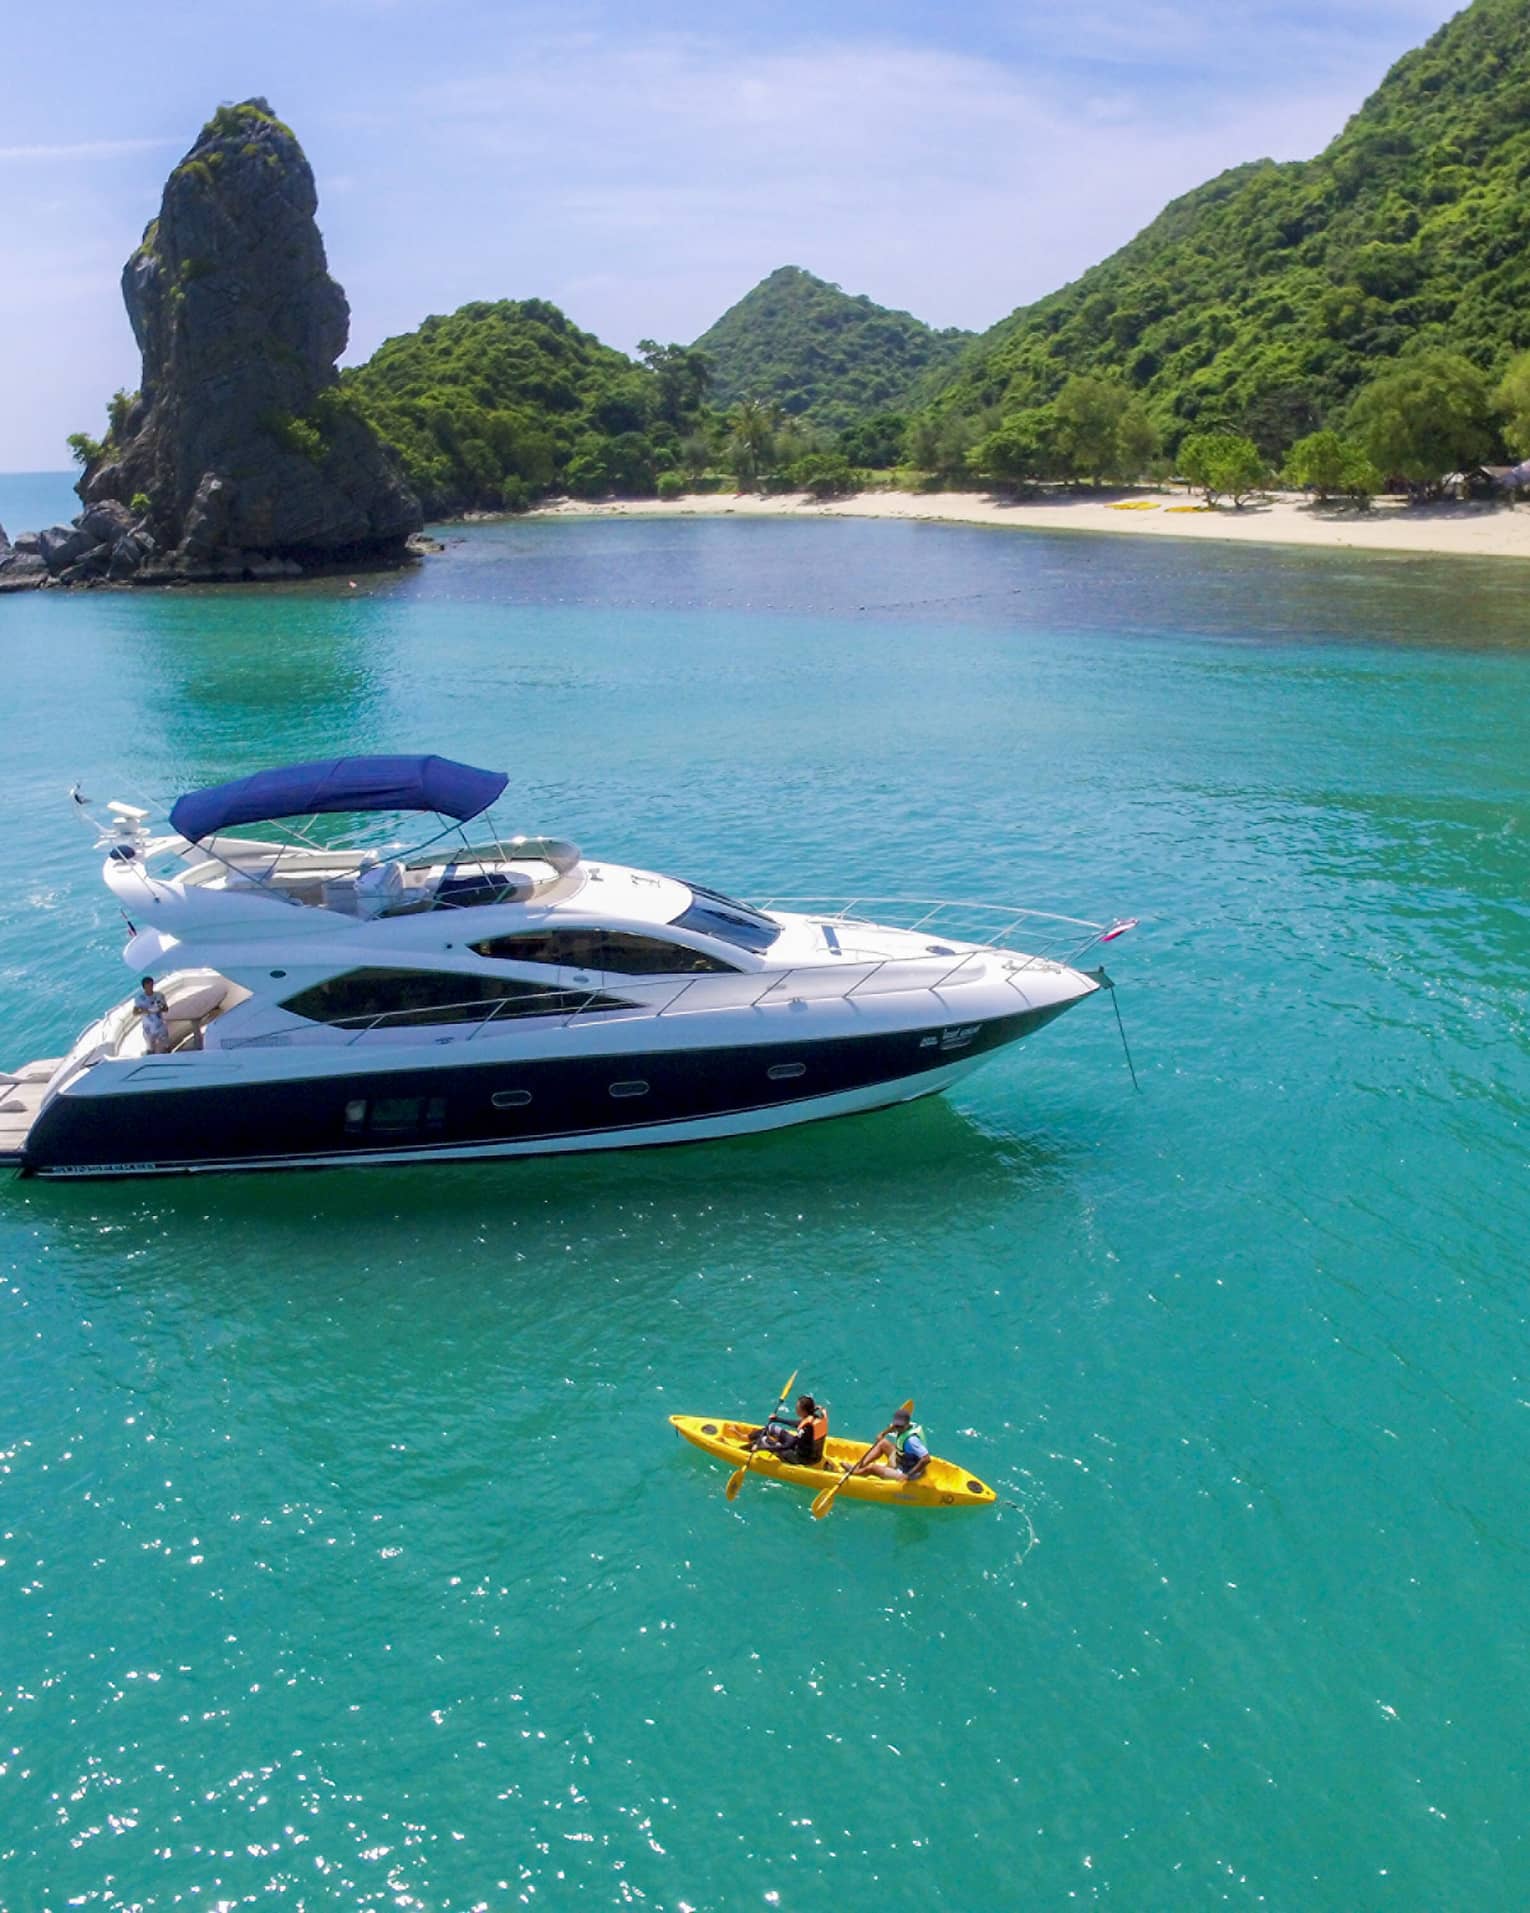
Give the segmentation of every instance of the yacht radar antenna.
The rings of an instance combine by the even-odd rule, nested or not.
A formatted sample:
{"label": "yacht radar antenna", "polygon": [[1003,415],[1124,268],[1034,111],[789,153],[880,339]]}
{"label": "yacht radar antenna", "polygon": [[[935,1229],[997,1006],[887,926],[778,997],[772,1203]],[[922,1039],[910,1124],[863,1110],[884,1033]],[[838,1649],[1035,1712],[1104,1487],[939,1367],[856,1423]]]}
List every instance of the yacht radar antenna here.
{"label": "yacht radar antenna", "polygon": [[109,800],[105,806],[110,818],[104,821],[91,808],[93,802],[77,783],[71,786],[69,794],[75,815],[96,833],[96,847],[114,851],[127,848],[134,854],[141,852],[149,843],[147,824],[150,810],[118,800]]}

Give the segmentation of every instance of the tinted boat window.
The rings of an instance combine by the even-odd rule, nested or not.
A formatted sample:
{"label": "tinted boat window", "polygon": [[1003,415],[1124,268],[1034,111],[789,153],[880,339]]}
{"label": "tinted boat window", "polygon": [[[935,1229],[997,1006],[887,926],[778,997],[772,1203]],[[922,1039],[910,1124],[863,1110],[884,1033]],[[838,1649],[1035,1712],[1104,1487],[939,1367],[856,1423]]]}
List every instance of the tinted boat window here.
{"label": "tinted boat window", "polygon": [[348,1102],[345,1107],[345,1127],[348,1135],[371,1134],[392,1137],[441,1134],[445,1124],[446,1102],[442,1097],[384,1097],[370,1101],[359,1099]]}
{"label": "tinted boat window", "polygon": [[579,990],[562,990],[512,979],[422,971],[361,968],[316,984],[284,1001],[281,1007],[310,1020],[342,1028],[405,1027],[482,1021],[491,1014],[498,1020],[514,1017],[571,1013],[577,1010],[606,1010],[631,1007],[620,999]]}
{"label": "tinted boat window", "polygon": [[781,934],[781,926],[751,907],[704,887],[691,884],[692,901],[688,909],[670,921],[675,925],[730,942],[756,954],[768,950]]}
{"label": "tinted boat window", "polygon": [[632,932],[594,927],[559,927],[480,940],[468,946],[478,955],[496,960],[584,969],[596,969],[626,975],[661,975],[736,972],[736,967],[717,957],[669,941]]}

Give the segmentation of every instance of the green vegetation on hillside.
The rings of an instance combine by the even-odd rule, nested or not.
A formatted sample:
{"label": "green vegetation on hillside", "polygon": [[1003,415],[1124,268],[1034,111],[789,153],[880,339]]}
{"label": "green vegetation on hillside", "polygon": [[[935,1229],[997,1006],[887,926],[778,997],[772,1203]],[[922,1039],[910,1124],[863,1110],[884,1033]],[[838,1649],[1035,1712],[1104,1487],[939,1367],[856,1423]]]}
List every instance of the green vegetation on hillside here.
{"label": "green vegetation on hillside", "polygon": [[386,341],[366,364],[343,374],[343,388],[382,437],[398,449],[411,485],[429,514],[525,505],[558,490],[584,496],[653,494],[660,473],[681,465],[685,436],[696,422],[707,383],[705,363],[688,348],[645,343],[648,364],[636,363],[576,327],[559,309],[543,300],[469,303],[450,316],[428,318],[416,332]]}
{"label": "green vegetation on hillside", "polygon": [[784,416],[836,431],[908,406],[931,370],[950,364],[972,335],[953,330],[937,332],[909,314],[880,307],[864,296],[853,296],[799,268],[786,265],[770,274],[693,343],[711,362],[714,395],[725,406],[747,398],[776,406]]}
{"label": "green vegetation on hillside", "polygon": [[[746,397],[723,410],[709,405],[710,365],[698,348],[643,340],[635,363],[572,324],[555,306],[537,300],[471,304],[384,344],[364,366],[347,371],[333,402],[355,407],[400,455],[409,481],[430,516],[472,509],[522,508],[556,492],[584,497],[676,495],[694,486],[810,490],[822,495],[854,489],[868,452],[884,452],[889,463],[905,436],[902,417],[872,419],[860,453],[849,453],[832,431],[788,417],[771,401]],[[325,420],[269,420],[279,441],[304,450],[310,431],[323,435]]]}
{"label": "green vegetation on hillside", "polygon": [[551,492],[674,496],[691,485],[848,490],[872,467],[1010,483],[1123,481],[1178,470],[1210,494],[1240,499],[1278,472],[1319,496],[1364,500],[1387,479],[1437,494],[1446,475],[1498,454],[1530,451],[1530,0],[1479,0],[1397,65],[1328,149],[1308,163],[1252,162],[1181,197],[1112,258],[973,341],[849,295],[795,267],[779,268],[687,348],[644,340],[640,364],[604,346],[543,301],[472,305],[385,345],[344,387],[394,446],[429,512],[530,502]]}
{"label": "green vegetation on hillside", "polygon": [[[1361,387],[1400,355],[1444,349],[1492,380],[1530,332],[1530,0],[1479,0],[1400,62],[1333,143],[1312,162],[1246,164],[1174,202],[1129,245],[1067,287],[1017,312],[982,337],[953,369],[932,410],[935,420],[984,420],[988,431],[1033,428],[1073,375],[1108,375],[1139,396],[1171,452],[1190,434],[1229,432],[1250,437],[1267,460],[1279,459],[1295,440],[1342,421]],[[1467,429],[1429,454],[1455,462],[1481,454],[1491,439]],[[1372,430],[1371,456],[1385,449]]]}

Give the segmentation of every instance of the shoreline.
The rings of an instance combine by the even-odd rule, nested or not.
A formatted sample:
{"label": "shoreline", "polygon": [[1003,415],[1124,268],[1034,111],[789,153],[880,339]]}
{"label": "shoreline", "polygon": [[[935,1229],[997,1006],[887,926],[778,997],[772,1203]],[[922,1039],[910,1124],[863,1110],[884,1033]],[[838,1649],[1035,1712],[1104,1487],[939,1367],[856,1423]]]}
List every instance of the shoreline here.
{"label": "shoreline", "polygon": [[455,522],[486,522],[509,518],[655,517],[676,518],[707,516],[876,519],[1030,530],[1083,531],[1422,555],[1530,559],[1530,509],[1507,503],[1464,501],[1422,505],[1390,498],[1376,500],[1368,510],[1317,505],[1297,494],[1268,494],[1238,509],[1226,504],[1207,509],[1182,492],[1076,493],[1013,502],[985,493],[868,492],[823,502],[804,494],[689,494],[673,500],[555,501],[522,514],[473,514]]}

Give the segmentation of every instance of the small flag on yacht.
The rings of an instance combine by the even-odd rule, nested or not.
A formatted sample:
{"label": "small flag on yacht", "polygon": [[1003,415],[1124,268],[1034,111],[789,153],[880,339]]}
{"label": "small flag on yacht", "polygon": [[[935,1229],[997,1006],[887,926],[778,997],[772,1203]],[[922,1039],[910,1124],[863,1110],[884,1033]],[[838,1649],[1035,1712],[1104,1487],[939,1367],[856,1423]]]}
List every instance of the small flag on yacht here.
{"label": "small flag on yacht", "polygon": [[1098,940],[1102,943],[1107,943],[1138,926],[1139,919],[1129,919],[1116,921]]}

